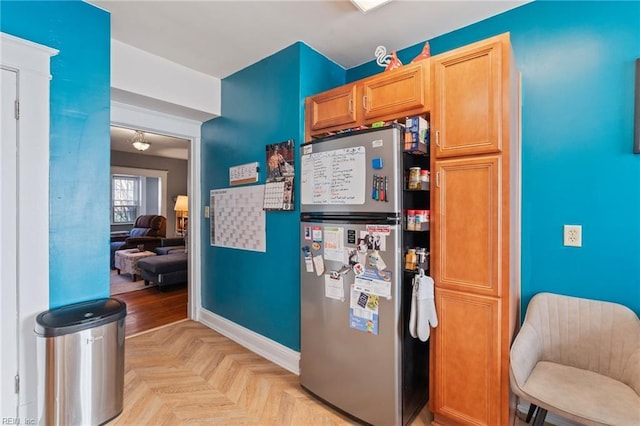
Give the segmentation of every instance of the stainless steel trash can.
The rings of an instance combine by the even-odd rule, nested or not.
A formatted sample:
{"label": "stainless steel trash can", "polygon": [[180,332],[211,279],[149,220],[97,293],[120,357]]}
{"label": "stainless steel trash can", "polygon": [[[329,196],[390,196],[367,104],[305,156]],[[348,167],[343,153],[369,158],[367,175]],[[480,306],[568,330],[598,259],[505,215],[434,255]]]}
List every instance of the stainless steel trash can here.
{"label": "stainless steel trash can", "polygon": [[112,298],[104,298],[61,307],[40,313],[36,318],[35,331],[37,338],[38,378],[38,413],[39,423],[45,425],[101,425],[121,414],[123,407],[124,364],[124,350],[126,303]]}

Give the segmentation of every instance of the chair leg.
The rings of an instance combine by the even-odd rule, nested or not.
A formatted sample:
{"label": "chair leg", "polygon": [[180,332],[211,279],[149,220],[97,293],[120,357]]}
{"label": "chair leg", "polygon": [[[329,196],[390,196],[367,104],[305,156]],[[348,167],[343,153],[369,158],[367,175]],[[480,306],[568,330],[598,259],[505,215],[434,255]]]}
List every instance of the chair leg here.
{"label": "chair leg", "polygon": [[547,413],[547,410],[542,408],[538,407],[537,413],[534,420],[533,425],[534,426],[543,426],[544,424]]}
{"label": "chair leg", "polygon": [[525,421],[527,423],[529,423],[531,420],[538,407],[534,404],[530,404],[530,405]]}

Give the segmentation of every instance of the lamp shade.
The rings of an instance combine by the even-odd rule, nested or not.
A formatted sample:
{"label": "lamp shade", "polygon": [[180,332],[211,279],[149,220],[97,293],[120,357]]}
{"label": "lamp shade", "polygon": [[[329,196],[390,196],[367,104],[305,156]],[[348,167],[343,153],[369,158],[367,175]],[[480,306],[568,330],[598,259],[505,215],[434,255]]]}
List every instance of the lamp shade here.
{"label": "lamp shade", "polygon": [[188,196],[186,195],[178,195],[176,201],[174,209],[175,211],[179,211],[188,212]]}

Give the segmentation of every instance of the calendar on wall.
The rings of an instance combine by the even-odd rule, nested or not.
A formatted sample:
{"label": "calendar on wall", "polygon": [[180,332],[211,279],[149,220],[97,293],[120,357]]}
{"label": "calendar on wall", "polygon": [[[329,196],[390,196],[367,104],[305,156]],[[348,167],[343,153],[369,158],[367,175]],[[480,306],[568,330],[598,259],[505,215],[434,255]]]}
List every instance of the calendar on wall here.
{"label": "calendar on wall", "polygon": [[254,162],[237,166],[229,167],[229,177],[230,185],[241,185],[250,183],[254,183],[258,181],[259,173],[259,162]]}
{"label": "calendar on wall", "polygon": [[267,182],[265,185],[263,209],[266,210],[294,210],[293,201],[293,185],[294,177],[290,176],[277,181]]}
{"label": "calendar on wall", "polygon": [[264,196],[263,209],[272,211],[281,210],[285,211],[294,210],[294,181],[295,169],[294,142],[292,139],[283,142],[267,145],[266,150],[267,174],[264,192]]}

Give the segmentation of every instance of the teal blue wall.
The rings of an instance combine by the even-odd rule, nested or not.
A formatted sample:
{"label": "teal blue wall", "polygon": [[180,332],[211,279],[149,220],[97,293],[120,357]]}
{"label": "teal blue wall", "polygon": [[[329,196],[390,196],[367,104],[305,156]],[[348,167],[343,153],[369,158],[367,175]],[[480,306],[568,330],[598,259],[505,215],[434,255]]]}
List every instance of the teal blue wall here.
{"label": "teal blue wall", "polygon": [[[632,155],[634,60],[640,57],[640,1],[610,2],[598,1],[576,2],[551,2],[537,1],[429,41],[432,54],[437,54],[504,32],[510,32],[517,65],[522,74],[522,292],[524,309],[535,292],[548,291],[623,303],[640,315],[640,155]],[[562,246],[562,224],[581,224],[583,228],[583,248],[571,248]],[[348,82],[382,71],[373,62],[347,71]],[[397,53],[403,63],[407,63],[418,54],[423,42]]]}
{"label": "teal blue wall", "polygon": [[[203,200],[209,200],[209,190],[229,187],[229,167],[256,161],[260,162],[260,184],[264,183],[266,166],[265,145],[294,138],[296,146],[296,157],[300,157],[299,146],[303,139],[303,112],[304,96],[344,83],[345,75],[344,71],[302,43],[297,43],[222,80],[222,116],[202,124],[202,174]],[[299,350],[299,319],[300,315],[299,290],[299,209],[289,212],[266,212],[267,245],[265,253],[210,246],[209,221],[205,221],[202,237],[203,248],[202,271],[202,299],[204,308],[295,350]],[[299,182],[296,182],[296,200],[299,193]]]}
{"label": "teal blue wall", "polygon": [[110,80],[110,16],[106,12],[80,1],[4,1],[0,2],[0,31],[57,49],[61,52],[51,60],[51,72],[52,76],[50,98],[51,119],[50,124],[50,208],[50,305],[53,307],[109,295],[109,238]]}

